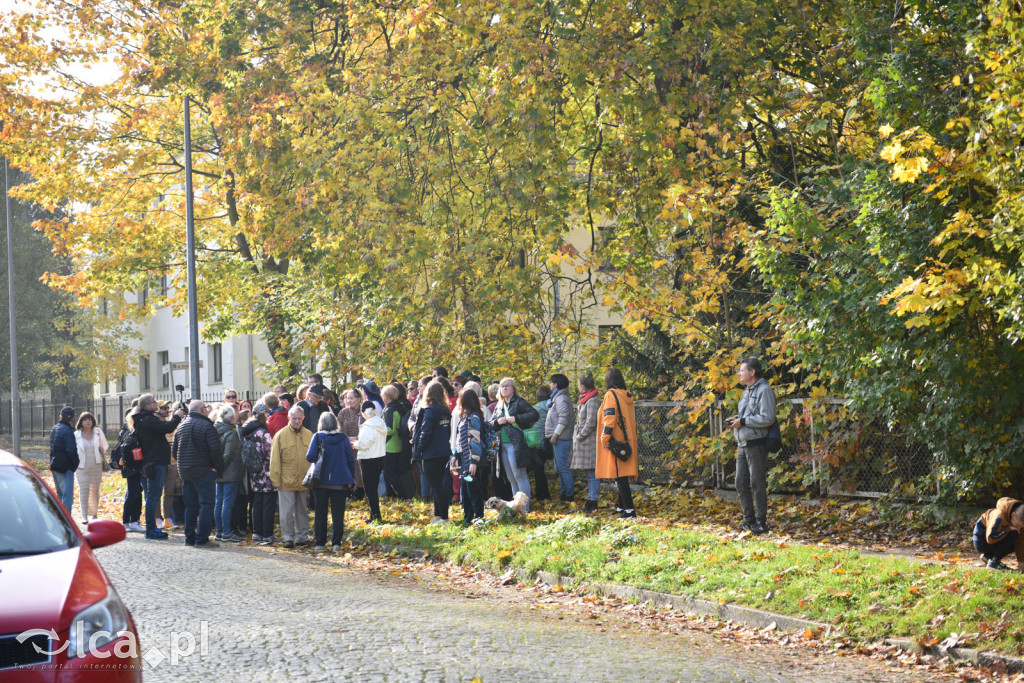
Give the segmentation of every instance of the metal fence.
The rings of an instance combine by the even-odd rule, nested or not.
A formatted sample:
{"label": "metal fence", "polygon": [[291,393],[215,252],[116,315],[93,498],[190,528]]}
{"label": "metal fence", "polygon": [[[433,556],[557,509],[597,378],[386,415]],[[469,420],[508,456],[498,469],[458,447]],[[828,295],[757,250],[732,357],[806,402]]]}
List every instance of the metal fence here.
{"label": "metal fence", "polygon": [[[19,400],[20,416],[20,434],[27,438],[48,436],[51,429],[58,420],[62,408],[69,405],[75,409],[77,415],[87,411],[95,416],[97,425],[101,427],[109,439],[116,438],[134,397],[120,396],[79,398],[74,397],[59,401],[49,400]],[[11,434],[11,400],[0,400],[0,434]],[[211,392],[201,395],[202,400],[213,403],[223,401],[223,392]],[[158,401],[169,400],[177,403],[178,398],[176,394],[165,392],[153,392]],[[239,399],[255,400],[246,392],[239,392]]]}
{"label": "metal fence", "polygon": [[[775,492],[868,496],[873,497],[892,494],[908,497],[920,497],[935,494],[934,457],[925,445],[910,441],[901,433],[882,424],[859,419],[844,399],[790,399],[779,402],[779,421],[783,436],[783,449],[770,457],[769,488]],[[639,440],[640,479],[655,482],[734,489],[735,469],[735,445],[724,423],[727,411],[718,404],[697,421],[690,420],[682,402],[638,401],[635,406]]]}
{"label": "metal fence", "polygon": [[[769,473],[769,488],[776,492],[871,496],[894,494],[917,498],[934,492],[933,457],[925,446],[908,441],[903,435],[880,424],[860,421],[843,399],[788,399],[779,402],[779,420],[783,435],[783,449],[773,455]],[[735,446],[723,423],[727,412],[719,404],[694,421],[683,402],[639,401],[635,404],[638,431],[640,480],[700,487],[733,488],[735,475]],[[125,396],[59,400],[24,400],[20,402],[21,434],[27,438],[47,436],[65,404],[73,406],[77,413],[90,411],[110,439],[115,439],[132,400]],[[0,399],[0,433],[10,433],[11,401]],[[220,402],[224,394],[213,391],[200,397],[207,402]],[[157,400],[178,400],[174,394],[156,392]],[[240,392],[239,400],[255,398]]]}

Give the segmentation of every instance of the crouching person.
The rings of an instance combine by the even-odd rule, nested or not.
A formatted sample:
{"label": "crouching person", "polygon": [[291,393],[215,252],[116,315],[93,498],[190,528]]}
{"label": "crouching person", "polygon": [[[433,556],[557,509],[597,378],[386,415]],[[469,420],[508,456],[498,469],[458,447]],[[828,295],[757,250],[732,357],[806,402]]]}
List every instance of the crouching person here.
{"label": "crouching person", "polygon": [[998,570],[1005,570],[1009,568],[1001,562],[1002,558],[1014,551],[1018,562],[1018,568],[1024,571],[1024,538],[1020,535],[1024,527],[1024,503],[1008,497],[1004,497],[997,500],[996,507],[985,512],[976,522],[973,537],[975,547],[988,568]]}

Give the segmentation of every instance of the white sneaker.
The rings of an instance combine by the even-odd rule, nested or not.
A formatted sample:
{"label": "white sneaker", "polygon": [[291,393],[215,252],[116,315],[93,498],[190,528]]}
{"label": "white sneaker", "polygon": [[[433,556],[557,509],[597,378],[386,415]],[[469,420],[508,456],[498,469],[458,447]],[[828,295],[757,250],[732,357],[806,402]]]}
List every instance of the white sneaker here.
{"label": "white sneaker", "polygon": [[448,524],[450,520],[443,519],[439,517],[433,517],[430,524],[435,525],[441,525]]}
{"label": "white sneaker", "polygon": [[126,526],[127,531],[135,532],[144,533],[146,529],[138,522],[134,522]]}

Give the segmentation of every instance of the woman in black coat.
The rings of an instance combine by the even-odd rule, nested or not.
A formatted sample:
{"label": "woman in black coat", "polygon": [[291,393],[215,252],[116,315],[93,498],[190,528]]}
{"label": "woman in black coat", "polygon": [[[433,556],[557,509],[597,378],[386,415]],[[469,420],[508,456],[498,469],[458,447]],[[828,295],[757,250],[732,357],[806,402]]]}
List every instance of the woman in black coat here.
{"label": "woman in black coat", "polygon": [[[514,379],[506,377],[499,384],[499,398],[491,419],[492,428],[500,434],[500,466],[506,473],[514,494],[522,491],[529,498],[531,494],[530,483],[526,467],[527,451],[523,430],[533,425],[539,418],[539,414],[525,399],[518,395]],[[525,510],[529,512],[529,499]]]}
{"label": "woman in black coat", "polygon": [[435,381],[430,381],[421,400],[421,409],[418,415],[413,438],[413,460],[418,461],[431,489],[434,508],[434,516],[432,523],[448,522],[448,509],[451,498],[452,488],[450,482],[445,487],[445,477],[451,452],[450,439],[451,415],[445,390],[441,384]]}

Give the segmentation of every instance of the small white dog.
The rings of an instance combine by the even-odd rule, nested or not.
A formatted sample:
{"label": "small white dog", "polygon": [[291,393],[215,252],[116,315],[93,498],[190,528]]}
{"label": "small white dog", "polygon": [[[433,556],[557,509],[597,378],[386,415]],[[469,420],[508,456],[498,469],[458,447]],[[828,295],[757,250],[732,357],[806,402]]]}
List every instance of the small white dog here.
{"label": "small white dog", "polygon": [[496,497],[489,498],[485,503],[485,509],[497,510],[499,519],[506,519],[514,517],[526,517],[526,506],[530,498],[525,493],[520,491],[515,494],[512,501],[506,501]]}

